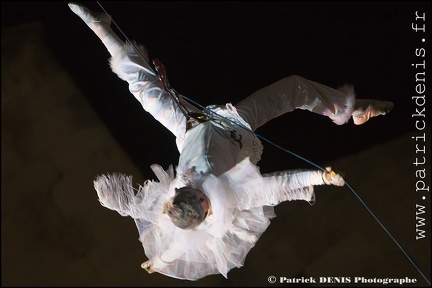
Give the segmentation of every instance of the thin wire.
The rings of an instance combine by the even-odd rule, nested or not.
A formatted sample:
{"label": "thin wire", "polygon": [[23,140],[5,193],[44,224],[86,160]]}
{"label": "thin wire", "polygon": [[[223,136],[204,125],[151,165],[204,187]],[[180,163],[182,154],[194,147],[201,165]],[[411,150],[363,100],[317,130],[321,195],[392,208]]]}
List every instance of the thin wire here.
{"label": "thin wire", "polygon": [[427,282],[430,286],[431,284],[424,274],[422,272],[413,261],[398,242],[386,228],[379,220],[371,210],[361,198],[348,183],[345,183],[345,184],[354,194],[359,200],[367,209],[369,212],[375,219],[384,230],[391,238],[405,255],[407,258],[412,264],[420,274]]}
{"label": "thin wire", "polygon": [[[125,38],[127,42],[133,44],[133,43],[122,30],[117,24],[111,16],[99,2],[100,1],[96,1],[101,8],[104,12],[110,19],[112,24],[114,24],[114,25]],[[148,62],[144,56],[140,53],[139,49],[136,49],[135,45],[132,45],[136,53],[141,57],[143,61],[145,61],[155,74],[157,74],[157,73]]]}
{"label": "thin wire", "polygon": [[[218,114],[215,112],[210,110],[189,98],[185,96],[181,95],[184,99],[206,111],[215,114],[219,117],[225,119],[225,120],[237,125],[251,133],[252,133],[259,138],[280,149],[285,152],[290,154],[300,159],[321,170],[325,171],[325,169],[311,161],[291,151],[280,146],[266,138],[256,133],[250,129],[239,123],[235,123],[231,120]],[[368,211],[383,229],[395,243],[403,253],[410,262],[430,286],[431,283],[418,267],[407,253],[395,238],[381,222],[372,211],[364,201],[346,181],[345,184],[353,193]],[[126,35],[107,12],[101,4],[97,1],[96,1],[106,14],[110,17],[111,21],[130,44],[134,42],[130,41]],[[143,60],[148,64],[147,60],[141,54],[138,49],[134,48]],[[155,74],[158,72],[153,70]],[[152,66],[148,65],[150,67]]]}

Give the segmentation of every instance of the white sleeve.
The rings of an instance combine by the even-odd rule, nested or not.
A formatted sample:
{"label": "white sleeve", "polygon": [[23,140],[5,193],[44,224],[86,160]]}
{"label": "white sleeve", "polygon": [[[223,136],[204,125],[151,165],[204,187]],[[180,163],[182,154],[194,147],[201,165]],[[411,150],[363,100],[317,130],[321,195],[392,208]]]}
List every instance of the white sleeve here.
{"label": "white sleeve", "polygon": [[172,98],[170,94],[165,91],[159,78],[148,64],[145,59],[146,52],[143,47],[138,47],[142,53],[137,53],[137,48],[130,44],[125,44],[125,48],[124,53],[118,53],[110,59],[111,70],[118,75],[118,77],[129,83],[129,90],[141,104],[145,111],[149,112],[152,116],[174,134],[177,139],[177,146],[182,146],[182,142],[186,129],[186,118],[176,103]]}
{"label": "white sleeve", "polygon": [[267,203],[261,203],[264,205],[274,206],[284,201],[303,200],[310,202],[314,202],[314,191],[313,186],[318,185],[323,185],[325,184],[322,178],[322,172],[317,170],[316,171],[304,170],[289,170],[287,171],[276,172],[265,174],[263,174],[263,178],[266,189],[265,193],[267,194],[265,198]]}
{"label": "white sleeve", "polygon": [[285,171],[263,174],[262,177],[253,179],[244,185],[236,195],[238,204],[241,209],[250,209],[254,207],[273,206],[285,201],[302,200],[312,203],[314,202],[314,191],[313,186],[325,184],[322,178],[322,171],[298,170],[288,170]]}

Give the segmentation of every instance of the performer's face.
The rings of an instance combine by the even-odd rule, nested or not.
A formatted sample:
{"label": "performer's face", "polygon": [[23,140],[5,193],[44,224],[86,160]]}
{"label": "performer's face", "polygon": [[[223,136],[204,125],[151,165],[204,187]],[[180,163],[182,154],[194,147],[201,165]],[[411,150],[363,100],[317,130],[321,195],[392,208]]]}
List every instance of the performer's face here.
{"label": "performer's face", "polygon": [[210,204],[209,200],[205,195],[203,192],[199,191],[198,194],[198,196],[200,200],[200,205],[205,213],[205,214],[207,217],[210,209]]}
{"label": "performer's face", "polygon": [[189,189],[194,192],[199,202],[201,207],[207,216],[209,211],[210,205],[209,201],[205,194],[201,191],[196,189]]}

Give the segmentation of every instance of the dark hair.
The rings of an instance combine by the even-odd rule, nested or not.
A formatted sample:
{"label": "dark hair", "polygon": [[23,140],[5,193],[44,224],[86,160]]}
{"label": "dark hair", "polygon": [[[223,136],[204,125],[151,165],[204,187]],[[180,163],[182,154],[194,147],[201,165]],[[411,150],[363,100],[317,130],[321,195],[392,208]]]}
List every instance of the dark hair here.
{"label": "dark hair", "polygon": [[203,209],[200,204],[205,198],[204,194],[199,190],[195,189],[191,187],[184,187],[180,188],[175,188],[175,196],[173,197],[172,204],[168,207],[167,211],[168,215],[171,219],[174,225],[182,229],[192,229],[199,225],[205,218],[207,213]]}

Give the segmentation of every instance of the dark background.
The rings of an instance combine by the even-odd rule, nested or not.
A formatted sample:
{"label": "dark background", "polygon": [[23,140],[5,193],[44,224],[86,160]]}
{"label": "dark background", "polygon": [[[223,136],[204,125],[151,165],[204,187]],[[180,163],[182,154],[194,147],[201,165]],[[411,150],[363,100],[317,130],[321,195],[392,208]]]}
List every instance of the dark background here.
{"label": "dark background", "polygon": [[[376,118],[361,126],[356,126],[351,122],[343,126],[336,126],[328,119],[302,111],[297,111],[276,119],[256,132],[283,147],[320,165],[357,152],[415,129],[411,117],[415,107],[411,97],[415,92],[414,70],[410,64],[423,60],[414,55],[415,48],[426,45],[420,42],[422,36],[411,29],[415,11],[430,11],[430,5],[425,2],[402,1],[354,2],[330,1],[308,2],[288,1],[243,1],[233,2],[205,1],[201,2],[185,1],[178,2],[164,1],[99,1],[120,29],[119,35],[146,45],[152,59],[159,58],[165,65],[170,83],[178,92],[203,105],[235,103],[259,89],[287,76],[296,74],[334,88],[348,81],[354,85],[358,98],[373,98],[395,102],[395,109],[385,117]],[[47,37],[51,48],[57,59],[71,75],[116,138],[130,155],[134,162],[146,173],[151,173],[148,166],[152,163],[159,163],[165,166],[176,162],[178,155],[173,136],[143,111],[137,101],[129,94],[127,85],[111,72],[108,66],[108,52],[91,30],[72,12],[64,1],[12,2],[2,2],[2,28],[8,27],[31,21],[42,20],[48,31]],[[265,143],[265,149],[261,166],[264,171],[309,165]],[[96,1],[81,2],[92,10],[102,10]]]}

